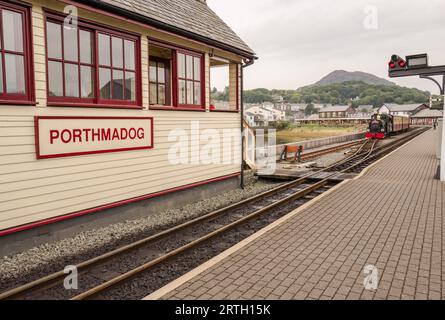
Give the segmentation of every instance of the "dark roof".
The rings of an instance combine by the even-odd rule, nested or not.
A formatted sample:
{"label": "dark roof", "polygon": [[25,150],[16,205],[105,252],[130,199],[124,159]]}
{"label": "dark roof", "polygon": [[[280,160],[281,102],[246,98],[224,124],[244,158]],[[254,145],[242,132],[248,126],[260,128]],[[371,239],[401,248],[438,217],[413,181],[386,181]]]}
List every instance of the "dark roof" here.
{"label": "dark roof", "polygon": [[234,53],[243,54],[249,57],[255,56],[254,51],[220,18],[210,9],[204,0],[84,0],[79,2],[86,2],[106,10],[115,9],[126,15],[132,15],[133,18],[153,24],[157,27],[169,31],[177,33],[183,32],[186,35],[196,35],[200,41],[225,49],[235,49]]}

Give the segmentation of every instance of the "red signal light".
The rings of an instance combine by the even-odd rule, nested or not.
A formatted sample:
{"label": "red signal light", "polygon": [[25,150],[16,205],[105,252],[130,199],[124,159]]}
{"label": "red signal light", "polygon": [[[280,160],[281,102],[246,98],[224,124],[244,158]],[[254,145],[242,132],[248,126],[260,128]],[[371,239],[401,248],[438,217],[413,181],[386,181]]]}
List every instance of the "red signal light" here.
{"label": "red signal light", "polygon": [[393,69],[396,67],[396,64],[392,61],[389,62],[389,66],[392,70]]}
{"label": "red signal light", "polygon": [[401,68],[405,68],[406,64],[407,63],[403,60],[400,60],[398,63]]}

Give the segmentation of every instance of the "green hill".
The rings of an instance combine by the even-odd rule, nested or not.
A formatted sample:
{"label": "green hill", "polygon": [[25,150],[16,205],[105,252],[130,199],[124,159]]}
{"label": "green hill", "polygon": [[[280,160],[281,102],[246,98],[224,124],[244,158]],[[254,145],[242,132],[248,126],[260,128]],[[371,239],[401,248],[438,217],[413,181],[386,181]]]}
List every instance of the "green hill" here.
{"label": "green hill", "polygon": [[318,81],[315,85],[328,85],[337,83],[341,83],[355,81],[361,81],[368,84],[377,85],[386,85],[390,86],[395,85],[394,83],[382,78],[376,76],[372,74],[359,71],[350,72],[343,70],[335,70]]}
{"label": "green hill", "polygon": [[[277,101],[278,97],[283,97],[286,102],[293,103],[300,103],[339,104],[347,104],[352,101],[353,106],[368,105],[380,106],[384,103],[396,103],[400,104],[419,103],[427,103],[431,93],[425,91],[393,85],[380,85],[368,84],[361,81],[349,81],[351,82],[337,83],[326,85],[312,85],[300,88],[296,90],[281,90],[273,89],[271,90],[262,88],[245,91],[244,98],[246,103],[253,103],[272,102]],[[219,94],[214,91],[214,98]]]}

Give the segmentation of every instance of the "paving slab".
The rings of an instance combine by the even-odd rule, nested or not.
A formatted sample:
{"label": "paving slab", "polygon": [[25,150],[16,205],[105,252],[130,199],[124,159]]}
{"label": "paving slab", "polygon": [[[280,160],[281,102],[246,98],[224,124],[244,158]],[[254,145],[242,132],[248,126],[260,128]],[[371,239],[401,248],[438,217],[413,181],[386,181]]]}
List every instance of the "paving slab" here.
{"label": "paving slab", "polygon": [[[346,181],[194,270],[147,297],[147,299],[202,299],[210,297],[217,299],[335,299],[445,299],[445,270],[444,255],[445,235],[445,221],[443,217],[445,209],[445,184],[435,179],[438,163],[435,150],[437,144],[435,131],[430,130],[379,161],[355,179]],[[204,289],[199,283],[211,282],[215,285],[209,289]],[[241,272],[231,272],[226,276],[229,270],[236,270]]]}

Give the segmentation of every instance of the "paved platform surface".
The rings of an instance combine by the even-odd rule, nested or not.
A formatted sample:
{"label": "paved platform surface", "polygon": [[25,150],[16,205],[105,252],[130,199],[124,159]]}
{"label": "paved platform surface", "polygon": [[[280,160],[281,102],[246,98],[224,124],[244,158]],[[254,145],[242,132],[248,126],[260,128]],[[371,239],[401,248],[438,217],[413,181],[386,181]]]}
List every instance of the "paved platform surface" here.
{"label": "paved platform surface", "polygon": [[[436,140],[435,131],[430,130],[377,163],[357,179],[345,182],[308,206],[295,212],[275,227],[265,232],[225,257],[206,268],[199,268],[147,298],[168,299],[445,299],[444,213],[445,209],[445,184],[434,179],[438,164],[435,155]],[[377,266],[379,281],[377,290],[364,290],[364,268],[367,264]]]}

